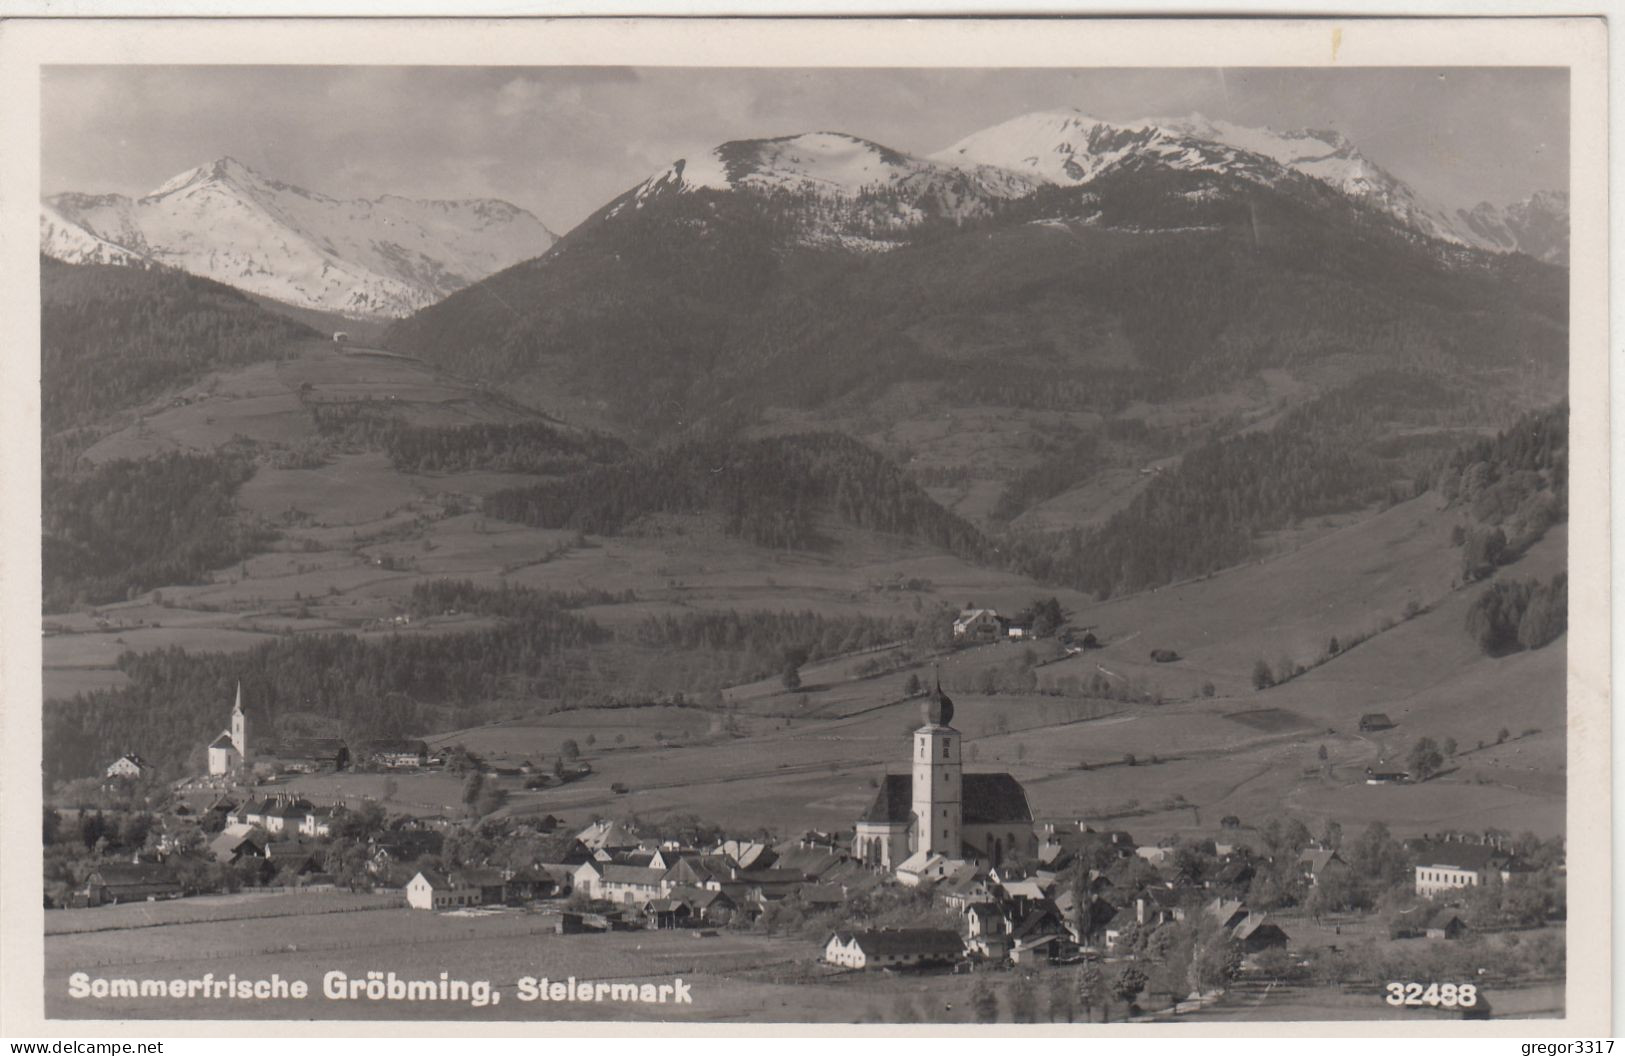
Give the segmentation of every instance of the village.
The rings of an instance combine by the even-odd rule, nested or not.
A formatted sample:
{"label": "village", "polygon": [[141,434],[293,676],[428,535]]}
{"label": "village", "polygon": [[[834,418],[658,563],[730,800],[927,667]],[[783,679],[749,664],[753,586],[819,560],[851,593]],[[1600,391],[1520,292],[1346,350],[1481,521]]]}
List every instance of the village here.
{"label": "village", "polygon": [[[980,1020],[1037,1018],[1037,983],[1047,977],[1049,1018],[1169,1015],[1221,1009],[1264,986],[1374,989],[1385,976],[1424,960],[1477,987],[1538,983],[1561,969],[1561,939],[1547,930],[1565,914],[1563,841],[1455,831],[1400,841],[1379,824],[1345,835],[1334,821],[1321,834],[1280,816],[1251,825],[1228,815],[1208,834],[1138,843],[1128,830],[1095,828],[1080,819],[1034,818],[1023,784],[1009,773],[965,770],[952,700],[939,683],[922,697],[906,772],[878,780],[872,802],[846,832],[730,833],[696,818],[507,816],[390,813],[379,801],[338,796],[324,803],[279,784],[302,774],[451,772],[461,776],[473,804],[488,779],[518,777],[534,788],[580,779],[592,769],[578,759],[511,775],[464,752],[410,740],[346,743],[334,738],[258,744],[239,685],[227,727],[207,746],[208,773],[157,787],[139,755],[128,753],[109,766],[101,786],[108,808],[47,817],[47,905],[76,913],[123,903],[298,892],[371,899],[370,908],[447,917],[505,913],[538,914],[558,936],[650,930],[704,943],[723,933],[766,934],[791,947],[804,984],[869,973],[973,975],[969,1014]],[[1011,634],[1013,629],[989,609],[963,613],[955,635]],[[1449,1011],[1488,1016],[1493,1002],[1484,999]]]}

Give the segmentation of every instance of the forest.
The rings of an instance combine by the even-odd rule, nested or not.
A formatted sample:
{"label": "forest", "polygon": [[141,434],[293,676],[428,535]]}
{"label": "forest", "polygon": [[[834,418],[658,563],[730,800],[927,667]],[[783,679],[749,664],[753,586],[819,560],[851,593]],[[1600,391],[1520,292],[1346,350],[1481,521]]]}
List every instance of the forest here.
{"label": "forest", "polygon": [[726,438],[693,440],[569,478],[494,493],[484,501],[486,515],[535,526],[614,535],[648,513],[720,513],[727,532],[758,545],[782,549],[810,549],[818,547],[817,518],[828,514],[859,528],[901,535],[977,560],[989,556],[989,543],[975,527],[941,507],[892,463],[854,439],[829,432],[748,440]]}
{"label": "forest", "polygon": [[71,265],[41,256],[42,424],[46,434],[89,423],[182,387],[218,367],[278,358],[290,343],[318,336],[309,328],[265,311],[242,293],[219,283],[161,267],[143,268],[107,265]]}
{"label": "forest", "polygon": [[267,528],[240,519],[233,500],[238,489],[254,472],[253,458],[239,450],[227,449],[211,454],[172,453],[141,460],[115,460],[62,476],[48,467],[42,489],[44,611],[57,612],[79,605],[118,601],[160,586],[203,582],[211,570],[230,565],[265,547],[274,538]]}
{"label": "forest", "polygon": [[621,440],[602,434],[573,431],[545,422],[478,423],[459,426],[415,426],[399,420],[385,402],[371,400],[308,402],[307,406],[325,445],[354,450],[383,450],[398,471],[418,473],[445,473],[487,471],[564,475],[627,457],[627,448]]}
{"label": "forest", "polygon": [[47,783],[101,772],[110,751],[135,750],[170,777],[199,766],[201,748],[219,731],[238,680],[262,730],[315,720],[348,739],[389,738],[455,729],[517,711],[531,712],[710,698],[725,685],[781,674],[787,662],[801,663],[914,636],[917,621],[825,616],[809,613],[720,613],[651,618],[617,634],[569,609],[599,601],[593,595],[562,595],[519,588],[483,588],[451,580],[417,585],[411,605],[431,614],[450,607],[500,617],[499,627],[444,635],[397,634],[371,640],[340,633],[293,636],[240,653],[196,653],[177,648],[149,653],[126,652],[117,660],[130,685],[55,702],[43,715]]}
{"label": "forest", "polygon": [[1380,422],[1393,422],[1408,404],[1432,408],[1437,382],[1397,374],[1364,378],[1353,387],[1323,396],[1286,414],[1273,430],[1252,432],[1208,442],[1188,453],[1175,468],[1159,475],[1124,509],[1098,528],[1016,540],[1017,565],[1041,581],[1088,590],[1102,597],[1145,589],[1217,570],[1255,557],[1257,535],[1312,517],[1366,506],[1390,496],[1390,484],[1401,483],[1403,498],[1415,493],[1416,460],[1404,449],[1383,460],[1369,446]]}

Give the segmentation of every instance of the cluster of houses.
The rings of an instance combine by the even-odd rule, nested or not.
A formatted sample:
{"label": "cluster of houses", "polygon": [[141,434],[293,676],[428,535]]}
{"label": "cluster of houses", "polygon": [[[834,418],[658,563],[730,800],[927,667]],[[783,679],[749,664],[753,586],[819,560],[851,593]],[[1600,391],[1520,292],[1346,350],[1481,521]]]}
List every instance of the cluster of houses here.
{"label": "cluster of houses", "polygon": [[778,844],[730,840],[708,849],[684,847],[677,841],[640,837],[619,821],[598,821],[579,832],[556,861],[539,862],[520,869],[417,870],[404,887],[408,905],[416,909],[437,910],[519,903],[534,899],[576,896],[576,903],[590,911],[570,916],[596,927],[703,928],[756,920],[772,904],[794,898],[806,906],[835,905],[882,882],[882,878],[853,859],[832,835],[812,833]]}

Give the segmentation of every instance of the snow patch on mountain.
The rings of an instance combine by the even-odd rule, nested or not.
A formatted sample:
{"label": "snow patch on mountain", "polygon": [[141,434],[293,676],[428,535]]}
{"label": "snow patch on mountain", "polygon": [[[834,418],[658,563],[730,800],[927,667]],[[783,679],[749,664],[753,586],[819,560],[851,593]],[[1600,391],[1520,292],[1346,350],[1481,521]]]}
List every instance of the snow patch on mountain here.
{"label": "snow patch on mountain", "polygon": [[1481,202],[1470,209],[1457,210],[1458,221],[1485,244],[1504,251],[1520,251],[1549,263],[1564,265],[1568,264],[1570,219],[1568,193],[1560,191],[1541,191],[1503,208],[1487,202]]}
{"label": "snow patch on mountain", "polygon": [[56,259],[78,264],[110,264],[131,266],[143,264],[146,259],[143,255],[101,238],[65,217],[55,208],[48,204],[42,204],[40,214],[41,252]]}
{"label": "snow patch on mountain", "polygon": [[1265,184],[1277,182],[1288,172],[1309,176],[1432,237],[1459,244],[1467,242],[1442,209],[1421,200],[1410,188],[1363,156],[1342,133],[1314,130],[1281,132],[1267,128],[1253,128],[1194,114],[1181,118],[1147,118],[1124,122],[1105,121],[1074,109],[1029,113],[972,134],[931,157],[950,163],[969,162],[1012,169],[1060,186],[1087,183],[1102,173],[1134,157],[1150,157],[1177,169],[1221,171]]}
{"label": "snow patch on mountain", "polygon": [[530,213],[499,200],[423,201],[387,195],[374,199],[337,199],[265,177],[232,158],[222,158],[179,174],[144,196],[60,194],[47,200],[46,207],[90,236],[136,255],[292,304],[355,315],[402,316],[504,268],[548,251],[557,238]]}

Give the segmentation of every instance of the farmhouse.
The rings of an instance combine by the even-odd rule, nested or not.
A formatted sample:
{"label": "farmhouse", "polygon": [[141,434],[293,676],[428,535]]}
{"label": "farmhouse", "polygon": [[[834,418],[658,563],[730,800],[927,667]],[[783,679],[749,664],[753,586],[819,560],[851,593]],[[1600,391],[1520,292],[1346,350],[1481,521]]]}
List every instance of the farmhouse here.
{"label": "farmhouse", "polygon": [[104,775],[108,778],[139,778],[147,770],[148,766],[140,756],[133,753],[126,753],[107,767]]}
{"label": "farmhouse", "polygon": [[167,867],[158,863],[105,863],[90,872],[86,878],[83,890],[87,903],[92,906],[114,903],[174,898],[182,894],[182,886]]}
{"label": "farmhouse", "polygon": [[866,864],[894,871],[923,851],[926,857],[910,864],[923,865],[934,854],[948,862],[982,860],[996,865],[1012,854],[1027,859],[1036,858],[1038,847],[1031,813],[1023,787],[1008,773],[963,774],[960,761],[961,734],[951,726],[954,704],[938,685],[922,705],[923,725],[914,733],[912,773],[886,775],[868,812],[857,822],[852,854]]}
{"label": "farmhouse", "polygon": [[954,932],[943,929],[900,929],[847,932],[838,932],[830,936],[825,945],[825,962],[843,967],[861,970],[913,967],[952,963],[963,957],[963,943]]}
{"label": "farmhouse", "polygon": [[1240,945],[1245,954],[1252,954],[1274,948],[1284,948],[1289,943],[1289,937],[1279,926],[1269,921],[1266,915],[1261,913],[1251,913],[1231,931],[1232,936]]}
{"label": "farmhouse", "polygon": [[995,610],[983,608],[969,608],[962,611],[955,620],[953,626],[953,637],[957,640],[976,642],[994,642],[1005,635],[1005,622]]}
{"label": "farmhouse", "polygon": [[1362,732],[1375,732],[1395,728],[1395,723],[1384,713],[1380,712],[1364,713],[1359,720],[1358,729]]}
{"label": "farmhouse", "polygon": [[1492,873],[1498,874],[1503,881],[1510,879],[1511,871],[1508,866],[1512,857],[1490,844],[1461,842],[1424,843],[1413,848],[1416,857],[1415,876],[1415,889],[1417,896],[1428,897],[1486,883]]}
{"label": "farmhouse", "polygon": [[1303,852],[1297,863],[1299,874],[1312,886],[1316,886],[1329,877],[1333,879],[1346,878],[1349,873],[1349,867],[1335,850],[1320,849]]}
{"label": "farmhouse", "polygon": [[1426,937],[1430,939],[1442,939],[1453,940],[1458,938],[1467,930],[1467,926],[1459,913],[1455,910],[1447,907],[1439,910],[1428,922],[1426,928]]}
{"label": "farmhouse", "polygon": [[417,872],[407,884],[405,890],[408,905],[415,909],[433,910],[464,907],[477,904],[479,897],[478,889],[457,885],[453,880],[431,870],[422,870]]}

